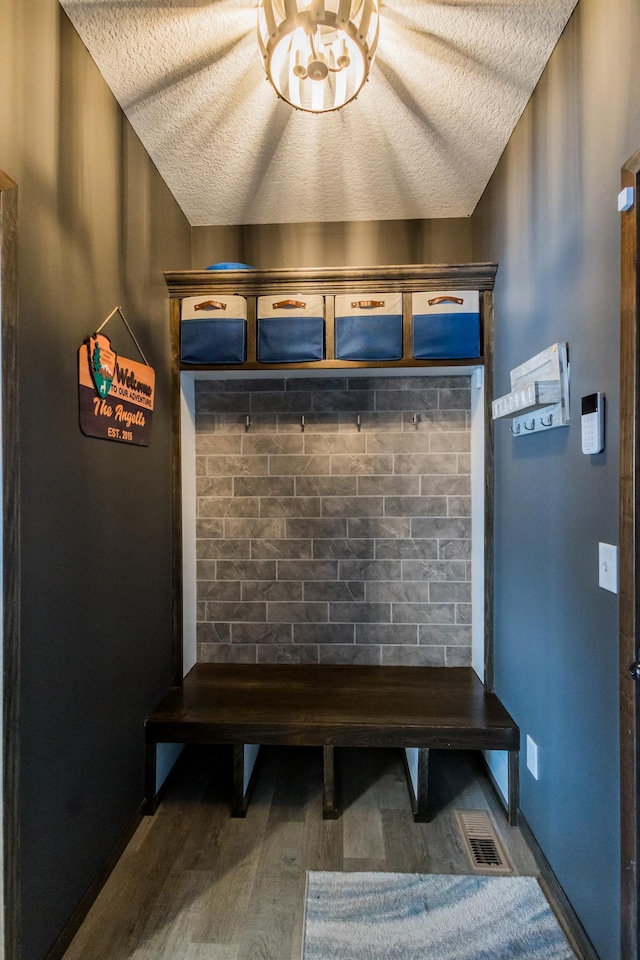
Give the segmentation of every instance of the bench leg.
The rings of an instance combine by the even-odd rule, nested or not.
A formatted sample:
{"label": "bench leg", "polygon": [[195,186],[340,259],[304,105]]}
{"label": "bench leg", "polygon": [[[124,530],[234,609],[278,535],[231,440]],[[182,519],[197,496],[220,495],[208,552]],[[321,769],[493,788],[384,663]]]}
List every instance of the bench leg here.
{"label": "bench leg", "polygon": [[428,807],[428,783],[429,761],[429,748],[419,748],[418,755],[417,790],[414,814],[414,821],[418,823],[429,822]]}
{"label": "bench leg", "polygon": [[333,746],[323,746],[323,819],[336,819],[339,815],[337,797],[337,790],[335,770],[335,758]]}
{"label": "bench leg", "polygon": [[508,764],[508,821],[511,826],[517,826],[518,821],[519,797],[519,750],[509,751]]}
{"label": "bench leg", "polygon": [[157,745],[154,741],[146,744],[145,779],[145,814],[152,815],[156,812],[156,761]]}

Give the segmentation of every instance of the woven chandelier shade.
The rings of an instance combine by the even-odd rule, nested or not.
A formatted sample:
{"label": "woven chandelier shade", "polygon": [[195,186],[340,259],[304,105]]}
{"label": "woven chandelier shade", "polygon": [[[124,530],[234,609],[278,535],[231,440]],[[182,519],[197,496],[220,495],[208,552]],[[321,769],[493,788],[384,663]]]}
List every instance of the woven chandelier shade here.
{"label": "woven chandelier shade", "polygon": [[375,54],[379,30],[378,0],[259,0],[258,15],[258,37],[265,71],[278,96],[297,109],[314,113],[322,113],[339,109],[356,97],[367,79]]}

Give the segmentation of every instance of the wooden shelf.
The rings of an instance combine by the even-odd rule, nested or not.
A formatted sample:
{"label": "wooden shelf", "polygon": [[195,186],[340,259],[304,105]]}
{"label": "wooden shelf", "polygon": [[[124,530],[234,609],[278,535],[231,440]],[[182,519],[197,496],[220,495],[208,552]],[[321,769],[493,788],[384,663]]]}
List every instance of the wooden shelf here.
{"label": "wooden shelf", "polygon": [[493,289],[497,267],[497,263],[474,263],[470,264],[403,265],[351,268],[303,268],[272,270],[242,270],[166,271],[164,275],[171,300],[213,292],[250,296],[280,294],[296,291],[329,295],[347,292],[357,286],[358,292],[374,294],[383,288],[391,292],[412,292],[417,290],[462,289],[488,291]]}

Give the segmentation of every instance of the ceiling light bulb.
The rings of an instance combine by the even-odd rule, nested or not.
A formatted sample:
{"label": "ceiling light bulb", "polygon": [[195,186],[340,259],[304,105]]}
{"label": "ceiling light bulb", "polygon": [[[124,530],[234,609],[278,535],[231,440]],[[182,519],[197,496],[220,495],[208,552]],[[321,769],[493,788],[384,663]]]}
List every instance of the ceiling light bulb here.
{"label": "ceiling light bulb", "polygon": [[339,69],[343,69],[350,66],[350,59],[348,53],[346,42],[345,42],[344,37],[338,45],[338,52],[335,58],[336,64]]}
{"label": "ceiling light bulb", "polygon": [[295,59],[293,67],[293,74],[297,77],[303,79],[307,77],[307,71],[303,61],[303,56],[302,51],[298,49],[295,52]]}
{"label": "ceiling light bulb", "polygon": [[315,56],[312,54],[309,59],[307,66],[307,74],[310,79],[316,81],[323,81],[328,77],[329,69],[326,56],[322,53],[318,52]]}

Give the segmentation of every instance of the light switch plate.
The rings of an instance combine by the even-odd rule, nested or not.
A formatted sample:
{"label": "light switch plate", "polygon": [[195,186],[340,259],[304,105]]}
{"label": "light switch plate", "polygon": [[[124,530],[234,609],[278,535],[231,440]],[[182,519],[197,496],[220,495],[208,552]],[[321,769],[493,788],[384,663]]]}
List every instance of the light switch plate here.
{"label": "light switch plate", "polygon": [[599,586],[613,593],[618,593],[618,550],[617,546],[600,542],[599,545]]}

